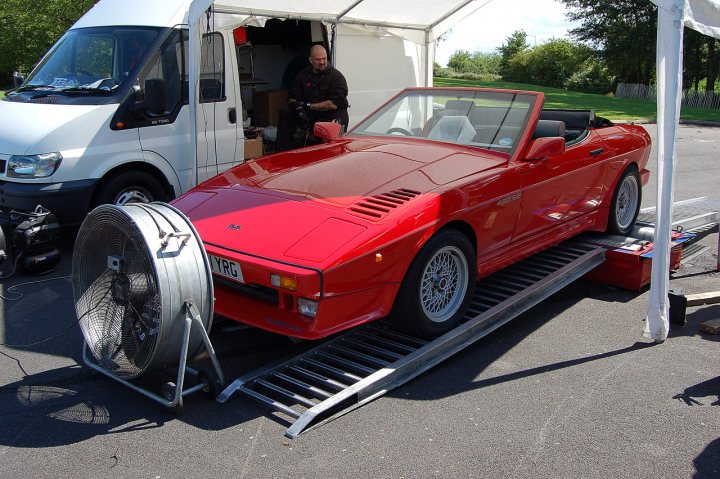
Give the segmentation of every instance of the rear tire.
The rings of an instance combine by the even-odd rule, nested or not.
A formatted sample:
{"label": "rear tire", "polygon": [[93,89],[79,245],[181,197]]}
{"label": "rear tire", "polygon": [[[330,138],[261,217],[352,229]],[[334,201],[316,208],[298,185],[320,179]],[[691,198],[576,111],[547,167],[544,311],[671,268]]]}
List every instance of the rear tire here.
{"label": "rear tire", "polygon": [[115,176],[101,183],[98,188],[93,207],[103,204],[113,204],[119,206],[131,203],[148,203],[154,201],[166,201],[168,197],[161,184],[156,178],[149,174],[141,171],[126,171]]}
{"label": "rear tire", "polygon": [[639,212],[642,194],[642,189],[639,171],[632,165],[627,167],[621,176],[614,191],[609,214],[607,232],[620,235],[625,236],[632,230]]}
{"label": "rear tire", "polygon": [[439,232],[424,245],[411,264],[406,274],[393,307],[392,318],[399,328],[409,333],[424,336],[433,336],[445,333],[457,326],[465,314],[474,290],[476,278],[476,254],[470,241],[461,233],[451,228]]}

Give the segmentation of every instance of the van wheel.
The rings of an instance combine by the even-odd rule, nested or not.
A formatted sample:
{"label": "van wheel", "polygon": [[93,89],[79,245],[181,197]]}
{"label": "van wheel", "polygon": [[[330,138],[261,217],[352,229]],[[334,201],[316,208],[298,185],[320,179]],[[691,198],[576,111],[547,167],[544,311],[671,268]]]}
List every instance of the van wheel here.
{"label": "van wheel", "polygon": [[167,195],[159,181],[148,173],[133,171],[128,171],[113,177],[99,185],[93,208],[102,204],[113,204],[119,206],[131,203],[146,203],[154,201],[167,201]]}
{"label": "van wheel", "polygon": [[409,333],[424,336],[432,336],[442,334],[457,326],[465,314],[475,289],[476,275],[476,256],[473,246],[465,236],[456,230],[449,229],[440,232],[431,238],[421,249],[410,265],[399,291],[393,309],[392,316],[395,323],[399,328]]}

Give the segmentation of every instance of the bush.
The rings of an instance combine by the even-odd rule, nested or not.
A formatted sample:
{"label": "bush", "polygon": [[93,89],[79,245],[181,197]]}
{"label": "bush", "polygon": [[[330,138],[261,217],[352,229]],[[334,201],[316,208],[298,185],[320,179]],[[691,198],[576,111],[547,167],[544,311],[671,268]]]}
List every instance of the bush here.
{"label": "bush", "polygon": [[589,93],[602,94],[606,94],[612,90],[613,83],[613,79],[605,66],[596,61],[589,60],[576,72],[571,75],[565,82],[563,87],[570,90]]}
{"label": "bush", "polygon": [[563,39],[556,39],[518,53],[511,58],[508,64],[507,73],[503,78],[512,81],[519,81],[562,88],[567,80],[573,75],[590,55],[589,48],[575,44]]}
{"label": "bush", "polygon": [[448,62],[448,67],[458,73],[491,74],[498,74],[501,58],[500,54],[494,53],[487,53],[475,52],[471,53],[465,50],[456,50],[451,56]]}
{"label": "bush", "polygon": [[500,75],[493,73],[466,73],[458,72],[451,68],[440,68],[434,71],[434,76],[440,78],[447,78],[462,79],[480,81],[500,81]]}

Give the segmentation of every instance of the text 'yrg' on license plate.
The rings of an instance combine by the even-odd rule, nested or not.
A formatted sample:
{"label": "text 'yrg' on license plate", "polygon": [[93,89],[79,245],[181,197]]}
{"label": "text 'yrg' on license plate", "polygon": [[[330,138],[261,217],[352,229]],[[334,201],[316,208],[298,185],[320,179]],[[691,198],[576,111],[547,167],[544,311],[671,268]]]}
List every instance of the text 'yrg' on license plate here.
{"label": "text 'yrg' on license plate", "polygon": [[224,277],[237,281],[244,282],[242,271],[239,264],[237,262],[211,255],[207,255],[209,260],[212,272]]}

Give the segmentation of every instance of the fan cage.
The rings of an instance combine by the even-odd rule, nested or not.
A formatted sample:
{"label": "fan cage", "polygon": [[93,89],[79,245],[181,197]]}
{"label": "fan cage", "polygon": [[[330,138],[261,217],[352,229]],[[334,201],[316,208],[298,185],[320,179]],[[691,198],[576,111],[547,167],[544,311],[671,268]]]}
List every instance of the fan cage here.
{"label": "fan cage", "polygon": [[[151,369],[176,365],[182,342],[182,325],[177,322],[185,320],[185,301],[192,299],[198,307],[205,326],[209,332],[212,316],[212,284],[207,257],[196,232],[186,217],[170,205],[155,203],[148,205],[100,206],[90,213],[78,232],[73,259],[73,284],[77,315],[87,346],[100,367],[122,378],[132,379]],[[202,348],[202,337],[196,332],[191,335],[188,352],[191,358]],[[168,240],[168,233],[176,233],[176,237]]]}

